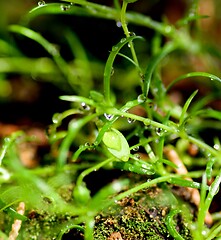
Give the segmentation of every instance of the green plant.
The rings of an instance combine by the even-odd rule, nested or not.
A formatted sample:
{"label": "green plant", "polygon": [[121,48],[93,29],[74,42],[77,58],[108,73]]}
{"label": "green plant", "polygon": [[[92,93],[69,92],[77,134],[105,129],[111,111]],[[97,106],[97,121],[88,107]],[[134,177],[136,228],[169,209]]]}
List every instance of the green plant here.
{"label": "green plant", "polygon": [[[16,218],[26,222],[27,218],[16,213],[14,205],[19,202],[25,202],[28,209],[35,209],[43,214],[49,214],[48,222],[57,222],[50,233],[51,238],[61,239],[64,234],[72,229],[84,232],[84,239],[93,239],[95,218],[101,212],[119,201],[140,191],[163,183],[170,189],[174,186],[197,189],[201,192],[196,221],[193,216],[188,216],[186,224],[194,240],[220,238],[220,216],[211,228],[207,227],[204,222],[206,215],[219,188],[221,179],[220,164],[220,141],[218,136],[212,136],[212,144],[200,136],[200,132],[209,127],[219,131],[221,115],[220,111],[205,107],[211,100],[218,98],[216,91],[220,90],[221,79],[214,74],[196,71],[185,73],[173,80],[166,87],[163,78],[163,63],[165,59],[176,58],[176,53],[192,55],[204,54],[205,58],[210,52],[206,50],[200,38],[192,35],[191,23],[197,32],[195,25],[202,17],[197,12],[198,1],[193,1],[184,17],[175,25],[155,21],[139,13],[127,11],[128,4],[136,1],[123,1],[121,5],[117,0],[113,1],[113,7],[82,0],[69,0],[61,3],[46,3],[42,0],[23,20],[23,25],[10,25],[9,31],[29,38],[41,45],[48,53],[49,57],[32,60],[33,74],[52,80],[55,75],[54,83],[65,89],[71,87],[75,95],[63,95],[60,99],[71,103],[71,108],[61,113],[55,113],[48,131],[48,136],[51,149],[58,152],[54,163],[31,170],[27,169],[20,163],[16,148],[21,142],[28,141],[28,137],[22,132],[18,132],[3,141],[1,153],[1,210],[7,213],[7,218],[11,221]],[[40,34],[28,27],[32,20],[44,14],[66,14],[120,21],[124,35],[112,48],[104,65],[90,62],[83,47],[75,34],[67,31],[66,37],[74,55],[79,60],[79,64],[68,63],[62,56],[57,48]],[[180,105],[170,101],[169,91],[180,81],[189,78],[203,80],[209,78],[208,87],[218,89],[194,101],[198,93],[197,89]],[[108,171],[115,169],[140,175],[142,182],[131,187],[129,178],[125,175],[102,188],[92,196],[84,178],[102,168]],[[13,59],[1,59],[10,66],[0,68],[0,72],[16,72],[22,74],[31,73],[24,65],[30,61],[27,57],[21,56],[17,49],[3,41],[1,45],[13,52]],[[151,43],[151,53],[147,60],[137,53],[136,48],[139,43],[148,40],[131,32],[127,23],[153,29],[155,34]],[[182,211],[175,209],[180,204],[170,207],[165,218],[168,233],[175,239],[185,239],[185,235],[178,232],[175,219],[179,215],[186,219]],[[132,83],[122,91],[131,93],[123,98],[112,89],[112,81],[116,85],[118,81],[130,81],[129,74],[133,75]],[[70,200],[66,202],[55,189],[73,183]],[[169,155],[172,150],[178,153],[188,171],[184,173],[176,161]],[[191,143],[198,147],[199,156],[195,157],[186,153]],[[103,78],[102,88],[96,89],[93,80],[93,74]],[[127,63],[127,68],[121,76],[121,66],[115,66],[118,58]],[[71,118],[67,128],[60,130],[65,120]],[[26,236],[25,229],[21,229],[18,239]],[[7,229],[1,231],[2,239],[6,238]],[[42,61],[45,65],[45,72],[40,68]],[[197,162],[202,161],[200,168],[196,168]],[[138,107],[142,108],[141,112],[134,112]],[[134,87],[139,87],[138,92],[134,91]],[[211,186],[206,182],[213,180]],[[164,152],[167,147],[169,154]]]}

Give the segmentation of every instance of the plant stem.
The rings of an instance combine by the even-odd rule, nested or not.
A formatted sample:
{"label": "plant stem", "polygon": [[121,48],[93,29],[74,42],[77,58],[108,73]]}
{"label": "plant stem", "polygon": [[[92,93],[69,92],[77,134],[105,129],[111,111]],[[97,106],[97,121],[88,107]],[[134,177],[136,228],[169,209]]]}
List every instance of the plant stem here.
{"label": "plant stem", "polygon": [[85,170],[80,174],[77,180],[76,185],[81,185],[83,181],[83,178],[89,174],[94,171],[96,171],[105,165],[113,161],[115,159],[113,158],[109,158],[105,160],[104,161],[97,164],[93,166],[92,167]]}
{"label": "plant stem", "polygon": [[[121,11],[121,21],[122,27],[127,38],[130,37],[130,32],[128,30],[126,20],[126,10],[127,6],[128,2],[127,4],[124,0],[123,3]],[[138,61],[134,47],[133,43],[131,40],[129,43],[129,48],[130,46],[132,56],[134,61],[138,67],[136,68],[139,68],[139,64]]]}

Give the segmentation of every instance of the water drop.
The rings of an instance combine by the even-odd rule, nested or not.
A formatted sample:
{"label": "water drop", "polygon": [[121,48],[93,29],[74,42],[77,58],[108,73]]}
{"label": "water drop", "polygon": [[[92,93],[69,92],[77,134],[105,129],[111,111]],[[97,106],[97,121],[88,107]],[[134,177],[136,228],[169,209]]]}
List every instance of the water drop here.
{"label": "water drop", "polygon": [[157,105],[153,103],[149,103],[148,106],[149,104],[149,108],[152,108],[155,112],[157,109]]}
{"label": "water drop", "polygon": [[132,165],[131,164],[128,168],[129,171],[132,172],[134,171],[134,166]]}
{"label": "water drop", "polygon": [[143,123],[145,124],[143,125],[147,125],[145,127],[146,131],[148,128],[148,130],[152,128],[152,126],[150,126],[151,122],[150,119],[146,119],[146,121],[145,119]]}
{"label": "water drop", "polygon": [[156,128],[156,130],[155,131],[158,136],[163,136],[163,133],[164,135],[167,131],[161,128]]}
{"label": "water drop", "polygon": [[172,30],[172,27],[170,26],[166,26],[165,29],[165,33],[169,34]]}
{"label": "water drop", "polygon": [[138,103],[142,103],[145,102],[146,98],[143,94],[140,94],[137,99]]}
{"label": "water drop", "polygon": [[11,141],[10,137],[5,137],[4,139],[4,143],[9,143]]}
{"label": "water drop", "polygon": [[141,83],[143,83],[145,79],[145,75],[142,73],[139,74],[141,79]]}
{"label": "water drop", "polygon": [[129,35],[131,36],[135,36],[137,35],[133,32],[129,32]]}
{"label": "water drop", "polygon": [[116,45],[112,47],[112,51],[117,51],[118,49],[118,45],[117,47]]}
{"label": "water drop", "polygon": [[207,232],[208,231],[204,230],[200,233],[204,236],[206,236]]}
{"label": "water drop", "polygon": [[66,11],[70,9],[70,5],[61,5],[60,7],[62,11]]}
{"label": "water drop", "polygon": [[162,136],[163,132],[163,129],[161,128],[156,128],[156,130],[155,131],[158,136]]}
{"label": "water drop", "polygon": [[206,156],[207,158],[211,158],[212,154],[209,152],[207,152]]}
{"label": "water drop", "polygon": [[91,144],[88,142],[86,142],[85,145],[85,147],[91,147]]}
{"label": "water drop", "polygon": [[112,187],[114,191],[119,192],[121,189],[121,184],[118,182],[114,182],[112,185]]}
{"label": "water drop", "polygon": [[135,146],[132,150],[134,151],[138,151],[139,150],[139,146]]}
{"label": "water drop", "polygon": [[133,43],[128,43],[128,47],[131,48],[131,44]]}
{"label": "water drop", "polygon": [[117,21],[116,24],[116,26],[120,28],[121,26],[122,28],[122,24],[121,21]]}
{"label": "water drop", "polygon": [[220,150],[220,145],[218,144],[214,144],[213,148],[217,150]]}
{"label": "water drop", "polygon": [[123,38],[119,41],[122,43],[124,43],[126,40],[126,38]]}
{"label": "water drop", "polygon": [[61,121],[62,117],[63,116],[59,113],[55,113],[52,118],[52,122],[55,124],[59,123]]}
{"label": "water drop", "polygon": [[90,106],[88,105],[84,102],[81,103],[81,108],[86,111],[89,111],[90,110]]}
{"label": "water drop", "polygon": [[140,160],[141,158],[140,154],[135,154],[134,157],[135,160]]}
{"label": "water drop", "polygon": [[159,88],[153,88],[152,90],[156,95],[159,91]]}
{"label": "water drop", "polygon": [[127,118],[128,123],[131,124],[135,122],[136,120],[131,118]]}
{"label": "water drop", "polygon": [[38,2],[38,6],[44,6],[46,4],[45,1],[42,0]]}
{"label": "water drop", "polygon": [[115,75],[114,74],[114,68],[112,66],[111,71],[111,76]]}
{"label": "water drop", "polygon": [[110,114],[104,113],[105,118],[109,121],[111,121],[113,119],[114,115]]}

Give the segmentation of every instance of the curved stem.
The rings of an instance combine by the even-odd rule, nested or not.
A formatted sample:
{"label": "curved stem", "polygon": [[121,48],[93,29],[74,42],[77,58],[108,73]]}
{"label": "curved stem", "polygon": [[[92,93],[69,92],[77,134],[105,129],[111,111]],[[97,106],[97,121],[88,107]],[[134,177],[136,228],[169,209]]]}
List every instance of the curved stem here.
{"label": "curved stem", "polygon": [[90,174],[91,172],[96,171],[105,165],[113,161],[115,159],[113,158],[109,158],[93,166],[92,167],[85,170],[80,174],[77,180],[76,185],[80,186],[82,184],[84,177]]}
{"label": "curved stem", "polygon": [[[130,37],[130,32],[128,30],[126,20],[126,10],[127,6],[128,2],[127,4],[124,0],[123,3],[121,11],[121,21],[122,27],[127,38]],[[139,68],[139,64],[138,61],[134,47],[133,43],[131,40],[129,43],[129,48],[130,46],[132,56],[134,61],[138,67],[136,68]]]}

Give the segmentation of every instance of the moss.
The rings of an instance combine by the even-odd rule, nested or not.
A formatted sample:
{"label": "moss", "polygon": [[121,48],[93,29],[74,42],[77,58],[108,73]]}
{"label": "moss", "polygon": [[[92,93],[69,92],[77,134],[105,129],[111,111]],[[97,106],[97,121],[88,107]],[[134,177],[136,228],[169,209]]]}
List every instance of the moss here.
{"label": "moss", "polygon": [[[70,220],[72,218],[68,215],[58,215],[43,211],[39,210],[32,210],[28,212],[28,220],[22,223],[22,227],[19,233],[19,235],[18,240],[22,239],[39,240],[49,240],[56,239],[61,229],[61,225],[64,224]],[[70,202],[72,198],[72,194],[73,186],[72,184],[62,185],[58,190],[58,191],[60,195],[65,201]],[[47,199],[44,200],[47,201]]]}
{"label": "moss", "polygon": [[29,220],[28,220],[22,224],[22,228],[19,235],[19,239],[23,239],[38,240],[38,239],[45,240],[49,240],[56,239],[57,236],[60,230],[60,224],[66,221],[67,219],[63,216],[50,215],[47,213],[40,213],[33,211],[29,213]]}
{"label": "moss", "polygon": [[[166,216],[170,210],[172,203],[174,204],[175,198],[170,204],[168,201],[172,195],[168,196],[168,191],[155,187],[157,188],[148,189],[148,190],[138,192],[135,194],[120,201],[114,206],[103,212],[99,214],[96,218],[95,230],[94,235],[95,239],[103,240],[104,239],[115,239],[111,237],[114,233],[118,233],[123,239],[131,240],[140,239],[156,240],[163,239],[174,239],[170,234],[167,229],[165,221],[166,221]],[[180,235],[186,240],[192,239],[189,229],[185,225],[184,220],[182,215],[178,215],[175,220],[177,224],[176,228]],[[178,208],[179,202],[178,200],[176,203]]]}

